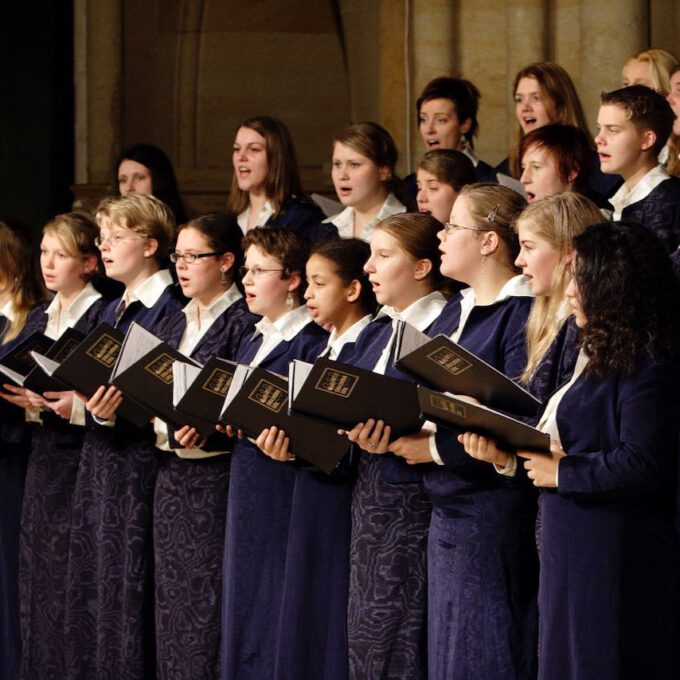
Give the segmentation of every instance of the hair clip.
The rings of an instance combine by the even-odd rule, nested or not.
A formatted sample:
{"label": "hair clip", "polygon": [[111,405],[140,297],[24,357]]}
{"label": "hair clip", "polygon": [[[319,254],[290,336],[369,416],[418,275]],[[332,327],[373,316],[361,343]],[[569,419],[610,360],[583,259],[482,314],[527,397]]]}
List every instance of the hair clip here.
{"label": "hair clip", "polygon": [[489,213],[486,218],[487,222],[491,223],[495,222],[500,204],[496,204],[496,206]]}

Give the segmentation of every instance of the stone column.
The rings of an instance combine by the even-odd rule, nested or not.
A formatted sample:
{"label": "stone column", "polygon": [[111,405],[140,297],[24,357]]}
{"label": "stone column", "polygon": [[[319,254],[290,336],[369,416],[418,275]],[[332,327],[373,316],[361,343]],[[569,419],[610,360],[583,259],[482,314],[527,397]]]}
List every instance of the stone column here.
{"label": "stone column", "polygon": [[508,86],[511,90],[516,73],[524,67],[532,63],[547,60],[549,52],[549,24],[548,3],[543,0],[508,0],[506,11],[507,32],[506,37]]}
{"label": "stone column", "polygon": [[621,85],[621,73],[623,65],[630,55],[647,47],[647,38],[649,27],[648,3],[644,0],[619,0],[615,3],[584,0],[581,5],[581,84],[580,93],[586,115],[593,131],[599,105],[599,91],[615,89]]}
{"label": "stone column", "polygon": [[453,0],[412,0],[412,9],[411,30],[412,36],[410,53],[410,85],[408,89],[411,142],[411,169],[413,169],[424,150],[418,132],[415,114],[415,102],[422,88],[434,77],[443,76],[461,76],[458,51],[457,3]]}
{"label": "stone column", "polygon": [[75,173],[74,200],[76,206],[91,207],[105,191],[110,181],[112,164],[121,146],[122,118],[122,0],[74,0],[74,69],[75,91]]}

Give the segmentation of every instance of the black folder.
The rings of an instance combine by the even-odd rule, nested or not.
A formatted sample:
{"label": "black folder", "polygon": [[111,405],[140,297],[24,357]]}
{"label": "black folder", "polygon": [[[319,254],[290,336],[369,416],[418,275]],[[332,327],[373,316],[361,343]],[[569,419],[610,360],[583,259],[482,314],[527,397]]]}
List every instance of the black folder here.
{"label": "black folder", "polygon": [[215,432],[215,425],[220,421],[220,417],[229,388],[237,365],[233,362],[217,357],[213,357],[199,370],[192,368],[185,363],[176,362],[173,366],[173,371],[182,371],[193,374],[182,379],[189,385],[182,395],[177,394],[178,378],[176,373],[174,382],[175,392],[173,399],[178,414],[176,418],[186,420],[185,424],[193,424],[202,438],[206,438]]}
{"label": "black folder", "polygon": [[[63,362],[78,346],[86,336],[83,333],[73,328],[67,328],[62,334],[46,351],[44,356],[59,363]],[[24,381],[24,386],[31,391],[41,394],[47,391],[64,391],[72,389],[67,384],[49,375],[38,365],[34,365]]]}
{"label": "black folder", "polygon": [[175,410],[173,403],[173,362],[178,361],[198,366],[198,364],[155,336],[140,325],[133,322],[128,329],[111,375],[110,382],[129,397],[172,427],[178,429],[184,425],[193,425],[188,416],[183,416]]}
{"label": "black folder", "polygon": [[296,360],[291,363],[291,378],[293,398],[291,404],[292,411],[350,429],[360,422],[364,423],[370,418],[383,420],[391,429],[391,440],[403,435],[418,432],[422,425],[416,387],[413,383],[323,358],[313,365]]}
{"label": "black folder", "polygon": [[[39,364],[49,375],[89,398],[94,394],[101,385],[107,385],[124,339],[124,334],[105,322],[93,329],[62,363],[42,357],[35,357]],[[146,425],[153,416],[151,412],[132,399],[124,399],[118,411],[119,415],[139,427]]]}
{"label": "black folder", "polygon": [[446,336],[441,334],[431,338],[406,323],[399,321],[395,343],[395,365],[405,373],[411,376],[419,383],[441,391],[473,397],[483,404],[492,408],[520,415],[534,416],[540,406],[540,401],[504,374]]}
{"label": "black folder", "polygon": [[18,344],[3,356],[0,360],[0,372],[6,376],[7,380],[1,382],[8,382],[18,386],[24,386],[25,380],[36,364],[32,352],[44,354],[55,342],[40,332],[34,332]]}
{"label": "black folder", "polygon": [[[241,429],[250,437],[255,438],[266,428],[273,426],[284,429],[290,441],[289,448],[292,454],[319,468],[327,473],[331,473],[350,448],[350,444],[346,437],[338,434],[337,427],[309,418],[288,413],[289,400],[288,381],[284,378],[260,368],[241,370],[247,367],[239,366],[235,374],[222,417],[223,421]],[[246,372],[247,376],[239,388],[241,378]]]}
{"label": "black folder", "polygon": [[550,439],[549,435],[520,421],[481,405],[472,404],[461,399],[419,386],[418,397],[422,414],[427,419],[456,432],[461,433],[468,431],[477,433],[495,439],[501,449],[512,452],[519,449],[548,452],[550,448]]}

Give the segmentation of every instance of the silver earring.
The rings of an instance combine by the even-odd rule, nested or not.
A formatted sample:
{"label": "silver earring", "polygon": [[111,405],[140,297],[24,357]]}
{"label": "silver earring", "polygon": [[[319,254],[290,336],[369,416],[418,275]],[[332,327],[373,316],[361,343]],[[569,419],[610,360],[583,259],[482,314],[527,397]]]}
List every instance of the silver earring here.
{"label": "silver earring", "polygon": [[292,309],[294,304],[294,300],[291,293],[289,291],[286,301],[286,305],[288,309]]}
{"label": "silver earring", "polygon": [[221,271],[220,283],[224,285],[228,283],[228,280],[227,271],[221,268],[220,273]]}

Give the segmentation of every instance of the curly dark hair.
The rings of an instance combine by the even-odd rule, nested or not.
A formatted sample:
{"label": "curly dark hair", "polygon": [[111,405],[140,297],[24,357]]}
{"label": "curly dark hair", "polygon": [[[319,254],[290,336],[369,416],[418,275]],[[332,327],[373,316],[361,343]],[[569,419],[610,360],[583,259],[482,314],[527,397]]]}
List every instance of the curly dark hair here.
{"label": "curly dark hair", "polygon": [[590,359],[587,371],[602,377],[632,374],[641,355],[647,355],[658,359],[677,359],[680,349],[680,285],[673,272],[670,259],[659,239],[649,229],[638,223],[630,221],[596,224],[574,238],[573,245],[576,252],[573,271],[586,321],[581,342]]}

